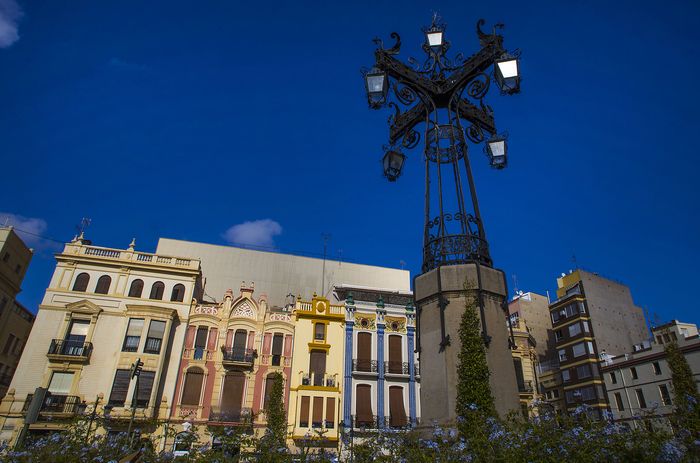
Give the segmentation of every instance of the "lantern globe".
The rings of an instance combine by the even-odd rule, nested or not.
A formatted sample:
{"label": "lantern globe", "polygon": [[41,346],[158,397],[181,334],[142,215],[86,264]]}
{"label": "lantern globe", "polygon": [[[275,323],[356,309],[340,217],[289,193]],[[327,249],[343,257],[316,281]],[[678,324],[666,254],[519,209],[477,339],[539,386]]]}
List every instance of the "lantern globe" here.
{"label": "lantern globe", "polygon": [[401,175],[406,156],[399,151],[390,148],[385,154],[382,160],[383,171],[384,175],[390,182],[394,182]]}
{"label": "lantern globe", "polygon": [[518,58],[506,55],[494,62],[494,74],[497,84],[503,94],[512,94],[519,93],[520,89],[520,85],[519,62]]}
{"label": "lantern globe", "polygon": [[434,27],[425,32],[426,38],[426,42],[429,46],[433,48],[437,48],[442,47],[444,38],[444,32],[439,29]]}
{"label": "lantern globe", "polygon": [[498,169],[502,169],[506,167],[507,163],[507,146],[506,137],[497,135],[488,140],[485,147],[485,151],[489,159],[491,167]]}
{"label": "lantern globe", "polygon": [[368,102],[371,108],[376,109],[380,108],[386,101],[388,90],[388,78],[386,73],[377,68],[373,68],[365,74],[365,85],[367,94]]}

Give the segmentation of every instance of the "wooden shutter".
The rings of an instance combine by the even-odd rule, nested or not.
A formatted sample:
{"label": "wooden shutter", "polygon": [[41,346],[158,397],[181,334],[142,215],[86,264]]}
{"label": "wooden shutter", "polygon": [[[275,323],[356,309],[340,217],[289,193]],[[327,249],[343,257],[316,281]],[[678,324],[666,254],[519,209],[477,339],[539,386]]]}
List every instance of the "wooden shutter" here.
{"label": "wooden shutter", "polygon": [[308,427],[309,414],[310,402],[310,396],[302,396],[301,399],[299,419],[299,427]]}
{"label": "wooden shutter", "polygon": [[275,334],[273,339],[272,348],[272,354],[275,355],[281,355],[282,353],[283,341],[283,335],[281,334]]}
{"label": "wooden shutter", "polygon": [[210,331],[208,339],[208,344],[207,349],[211,351],[215,350],[218,337],[218,329],[216,328],[211,328]]}
{"label": "wooden shutter", "polygon": [[323,401],[324,403],[323,397],[313,397],[313,406],[312,427],[321,427],[323,418]]}
{"label": "wooden shutter", "polygon": [[186,372],[184,387],[181,402],[182,405],[199,406],[200,395],[204,378],[204,374],[202,370],[198,369],[193,369]]}
{"label": "wooden shutter", "polygon": [[197,330],[194,347],[197,348],[205,348],[208,332],[208,328],[205,326],[200,326]]}
{"label": "wooden shutter", "polygon": [[403,388],[399,386],[391,386],[389,389],[390,422],[390,426],[395,427],[401,427],[407,425],[407,419],[404,406]]}
{"label": "wooden shutter", "polygon": [[263,409],[267,409],[268,407],[269,399],[270,395],[274,382],[274,376],[275,375],[271,374],[266,377],[265,384],[265,391],[264,396]]}
{"label": "wooden shutter", "polygon": [[393,373],[402,374],[402,342],[401,336],[395,335],[389,335],[389,372]]}
{"label": "wooden shutter", "polygon": [[356,386],[356,421],[360,426],[364,424],[367,425],[372,423],[373,419],[373,414],[371,400],[371,385],[361,384]]}
{"label": "wooden shutter", "polygon": [[225,376],[221,402],[221,412],[235,416],[239,416],[242,408],[243,397],[245,381],[245,375],[241,373],[230,373]]}
{"label": "wooden shutter", "polygon": [[326,402],[326,427],[330,428],[334,427],[335,419],[334,421],[335,415],[335,398],[329,397]]}
{"label": "wooden shutter", "polygon": [[245,350],[246,346],[247,330],[239,329],[235,331],[233,346],[235,352],[242,352]]}
{"label": "wooden shutter", "polygon": [[73,290],[73,291],[77,291],[86,292],[90,277],[87,273],[82,273],[77,276],[77,277],[74,283]]}
{"label": "wooden shutter", "polygon": [[370,364],[371,366],[371,350],[372,348],[371,343],[372,337],[371,333],[363,332],[359,332],[357,336],[358,345],[357,346],[357,371],[371,371]]}
{"label": "wooden shutter", "polygon": [[111,279],[112,278],[107,275],[102,275],[98,280],[95,291],[95,293],[100,294],[108,294],[110,285],[111,285]]}
{"label": "wooden shutter", "polygon": [[151,394],[153,387],[155,376],[155,372],[151,371],[141,371],[138,382],[139,386],[137,397],[137,406],[143,408],[147,407],[150,401]]}
{"label": "wooden shutter", "polygon": [[128,390],[130,382],[130,370],[117,370],[115,375],[111,392],[108,403],[109,405],[118,406],[123,406],[126,400]]}
{"label": "wooden shutter", "polygon": [[319,386],[323,385],[323,377],[326,371],[326,352],[319,350],[312,350],[310,354],[310,366],[309,371],[314,373],[314,385]]}

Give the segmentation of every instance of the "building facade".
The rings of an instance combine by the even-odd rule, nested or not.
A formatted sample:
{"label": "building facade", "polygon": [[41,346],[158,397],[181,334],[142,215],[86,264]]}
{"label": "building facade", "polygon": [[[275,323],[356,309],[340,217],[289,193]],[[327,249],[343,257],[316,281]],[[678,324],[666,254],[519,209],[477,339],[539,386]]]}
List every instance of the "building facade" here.
{"label": "building facade", "polygon": [[696,384],[700,383],[700,341],[696,325],[674,321],[651,329],[654,336],[652,343],[647,341],[633,346],[630,352],[621,355],[604,357],[601,369],[604,379],[613,418],[634,427],[640,425],[640,421],[633,419],[641,417],[658,426],[670,429],[668,418],[673,410],[673,390],[671,382],[671,373],[665,354],[665,345],[672,342],[677,343],[679,349],[685,357],[692,371]]}
{"label": "building facade", "polygon": [[415,350],[415,312],[412,292],[345,285],[335,286],[336,297],[345,303],[345,339],[343,420],[346,429],[402,428],[415,426],[420,418],[420,370]]}
{"label": "building facade", "polygon": [[638,344],[649,338],[649,332],[641,309],[634,305],[629,288],[622,284],[589,272],[578,269],[557,279],[557,299],[551,303],[550,310],[562,384],[564,405],[565,409],[572,409],[582,404],[587,404],[599,413],[608,407],[608,400],[599,364],[599,356],[603,354],[622,353],[631,345]]}
{"label": "building facade", "polygon": [[0,350],[0,393],[0,398],[4,396],[7,391],[30,333],[35,316],[16,300],[17,295],[21,290],[21,285],[34,252],[27,247],[12,227],[0,227]]}
{"label": "building facade", "polygon": [[266,424],[265,415],[273,373],[283,374],[285,387],[284,400],[287,407],[290,383],[294,326],[289,313],[285,308],[269,307],[266,295],[255,296],[255,284],[242,282],[238,296],[231,289],[225,292],[222,302],[197,302],[193,307],[188,323],[178,372],[174,406],[171,412],[171,423],[176,431],[185,432],[189,429],[201,430],[198,440],[207,442],[208,438],[204,432],[207,426],[251,426],[259,429]]}
{"label": "building facade", "polygon": [[[13,443],[21,431],[38,434],[61,429],[67,424],[61,420],[94,409],[96,415],[109,417],[110,429],[99,429],[98,433],[126,429],[134,404],[137,427],[151,419],[167,417],[177,378],[177,362],[167,362],[174,352],[181,351],[193,296],[200,273],[199,260],[140,252],[135,250],[134,241],[126,250],[94,246],[80,236],[64,246],[63,252],[56,254],[57,265],[38,312],[36,320],[18,367],[23,375],[16,375],[0,407],[2,426],[0,439]],[[25,428],[22,423],[35,393],[41,394],[39,419]],[[130,368],[139,358],[144,364],[138,380],[132,380]],[[144,428],[143,433],[159,431]]]}
{"label": "building facade", "polygon": [[295,329],[295,339],[293,352],[288,419],[288,431],[295,446],[310,445],[317,447],[336,448],[338,445],[340,421],[342,417],[342,387],[344,352],[344,337],[345,305],[331,304],[328,299],[315,295],[310,301],[303,301],[300,296],[296,301],[293,313]]}

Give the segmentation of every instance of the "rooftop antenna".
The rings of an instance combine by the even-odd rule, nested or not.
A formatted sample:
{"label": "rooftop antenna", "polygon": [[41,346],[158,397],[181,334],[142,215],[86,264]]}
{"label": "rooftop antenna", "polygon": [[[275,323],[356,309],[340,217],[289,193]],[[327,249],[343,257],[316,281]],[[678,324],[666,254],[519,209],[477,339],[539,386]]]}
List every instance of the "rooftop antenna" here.
{"label": "rooftop antenna", "polygon": [[574,268],[577,269],[578,269],[578,265],[576,256],[574,251],[574,253],[572,253],[572,263],[574,264]]}
{"label": "rooftop antenna", "polygon": [[513,283],[514,287],[514,293],[517,297],[518,293],[518,283],[517,276],[516,274],[512,274]]}
{"label": "rooftop antenna", "polygon": [[6,227],[8,226],[10,218],[8,217],[10,216],[6,216],[4,222],[3,226]]}
{"label": "rooftop antenna", "polygon": [[321,294],[325,296],[325,270],[326,266],[327,246],[328,242],[330,239],[331,235],[327,233],[323,233],[321,234],[323,241],[324,245],[323,254],[322,279],[322,289]]}
{"label": "rooftop antenna", "polygon": [[400,264],[401,270],[404,270],[406,263],[404,260],[400,260]]}
{"label": "rooftop antenna", "polygon": [[91,225],[91,218],[85,217],[83,217],[80,222],[80,224],[76,226],[76,228],[79,234],[78,235],[77,239],[81,240],[84,239],[84,233],[87,228]]}

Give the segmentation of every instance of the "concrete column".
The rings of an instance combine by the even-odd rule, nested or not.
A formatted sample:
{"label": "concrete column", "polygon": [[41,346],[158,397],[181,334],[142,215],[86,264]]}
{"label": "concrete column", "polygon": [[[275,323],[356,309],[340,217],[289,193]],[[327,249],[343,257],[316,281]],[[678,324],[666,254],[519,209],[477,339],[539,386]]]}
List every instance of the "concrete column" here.
{"label": "concrete column", "polygon": [[[506,294],[506,285],[503,272],[486,266],[473,264],[444,266],[417,276],[414,283],[416,303],[420,309],[419,331],[420,341],[422,422],[429,423],[435,421],[438,425],[452,427],[456,425],[456,409],[460,343],[459,328],[467,297],[474,296],[482,324],[489,338],[486,355],[490,373],[490,385],[497,413],[504,418],[508,412],[519,410],[518,391],[506,324],[506,315],[502,307]],[[440,297],[444,299],[444,314],[441,314]],[[479,292],[482,303],[479,308]]]}
{"label": "concrete column", "polygon": [[415,327],[409,326],[407,329],[407,343],[408,351],[409,373],[409,417],[411,426],[415,426],[416,422],[416,393],[415,368],[414,337]]}

